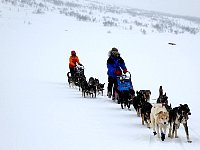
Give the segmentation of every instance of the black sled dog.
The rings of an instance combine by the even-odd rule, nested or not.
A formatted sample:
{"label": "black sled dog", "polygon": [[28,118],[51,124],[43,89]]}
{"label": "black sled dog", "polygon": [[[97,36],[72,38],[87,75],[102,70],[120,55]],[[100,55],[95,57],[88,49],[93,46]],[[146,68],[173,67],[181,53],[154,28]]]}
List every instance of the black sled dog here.
{"label": "black sled dog", "polygon": [[151,120],[150,122],[150,116],[152,105],[152,104],[148,102],[144,102],[143,104],[142,102],[141,111],[142,124],[143,126],[145,122],[147,126],[149,128],[150,128],[150,124]]}
{"label": "black sled dog", "polygon": [[187,141],[187,142],[191,143],[192,141],[190,140],[188,127],[187,122],[189,118],[188,115],[192,115],[191,114],[190,110],[187,104],[180,104],[180,106],[178,107],[173,108],[169,113],[169,123],[170,125],[168,137],[174,138],[174,135],[176,139],[177,137],[178,139],[177,130],[180,126],[180,124],[183,124],[185,130]]}

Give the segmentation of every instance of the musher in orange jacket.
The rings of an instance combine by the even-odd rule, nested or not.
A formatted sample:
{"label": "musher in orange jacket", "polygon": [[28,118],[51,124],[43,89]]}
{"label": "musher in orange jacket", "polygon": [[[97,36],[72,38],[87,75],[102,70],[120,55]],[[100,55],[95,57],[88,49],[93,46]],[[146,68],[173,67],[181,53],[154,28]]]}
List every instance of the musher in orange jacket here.
{"label": "musher in orange jacket", "polygon": [[79,59],[77,55],[76,57],[76,53],[73,49],[71,52],[71,56],[69,58],[69,67],[71,75],[72,76],[74,76],[75,72],[76,63],[77,64],[82,65],[79,61]]}

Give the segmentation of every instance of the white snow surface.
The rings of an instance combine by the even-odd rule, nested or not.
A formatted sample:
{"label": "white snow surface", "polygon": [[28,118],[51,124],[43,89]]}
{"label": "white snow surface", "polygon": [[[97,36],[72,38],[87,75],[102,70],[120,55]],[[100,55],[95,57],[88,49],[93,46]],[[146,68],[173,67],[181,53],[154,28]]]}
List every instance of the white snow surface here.
{"label": "white snow surface", "polygon": [[[158,149],[195,150],[200,146],[199,110],[200,106],[198,94],[200,90],[199,84],[200,69],[199,71],[200,62],[199,58],[200,54],[200,35],[180,34],[182,35],[166,34],[156,34],[142,35],[142,34],[114,28],[106,28],[94,23],[80,22],[68,17],[53,13],[47,13],[43,15],[36,15],[2,7],[0,13],[0,93],[0,150],[67,150],[120,150],[145,149],[154,150]],[[141,118],[136,116],[133,106],[131,111],[121,109],[119,105],[106,97],[106,89],[103,96],[98,95],[97,98],[83,98],[80,91],[76,88],[70,88],[67,83],[68,59],[70,55],[70,51],[74,49],[77,53],[81,62],[85,67],[85,74],[87,79],[92,76],[97,78],[107,86],[107,74],[106,61],[108,57],[108,51],[113,47],[117,47],[126,63],[127,68],[131,72],[133,85],[135,90],[148,89],[152,91],[151,100],[152,104],[158,96],[158,89],[161,84],[173,107],[186,103],[189,105],[192,114],[188,122],[189,130],[192,143],[187,143],[183,127],[182,125],[178,131],[179,138],[175,139],[171,139],[167,137],[165,141],[162,141],[153,135],[152,130],[141,124]],[[175,46],[169,45],[168,42],[175,42]]]}

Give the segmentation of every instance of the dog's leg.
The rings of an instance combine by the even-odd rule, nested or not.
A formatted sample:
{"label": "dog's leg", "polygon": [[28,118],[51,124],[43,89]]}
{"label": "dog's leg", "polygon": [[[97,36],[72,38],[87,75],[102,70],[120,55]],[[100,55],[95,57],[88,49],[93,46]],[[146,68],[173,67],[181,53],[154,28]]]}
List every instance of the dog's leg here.
{"label": "dog's leg", "polygon": [[124,107],[127,108],[128,108],[127,101],[126,97],[125,96],[124,103]]}
{"label": "dog's leg", "polygon": [[174,121],[173,124],[173,125],[171,138],[174,138],[175,131],[176,129],[176,125]]}
{"label": "dog's leg", "polygon": [[123,104],[123,100],[120,100],[122,110],[123,108],[124,110]]}
{"label": "dog's leg", "polygon": [[147,128],[150,128],[150,120],[148,120],[146,121],[147,125]]}
{"label": "dog's leg", "polygon": [[84,92],[82,90],[82,97],[84,97]]}
{"label": "dog's leg", "polygon": [[168,126],[164,125],[160,127],[161,131],[161,140],[164,141],[166,133],[166,129],[167,127]]}
{"label": "dog's leg", "polygon": [[184,126],[187,139],[187,142],[191,143],[192,142],[189,137],[189,133],[188,129],[187,122],[182,124],[184,125],[182,126]]}
{"label": "dog's leg", "polygon": [[149,128],[149,124],[147,118],[143,115],[145,114],[140,114],[144,116],[143,117],[144,122],[143,123],[145,122],[147,126],[147,128]]}
{"label": "dog's leg", "polygon": [[139,112],[139,117],[141,117],[141,107],[140,105]]}
{"label": "dog's leg", "polygon": [[157,134],[155,130],[155,120],[151,114],[151,128],[152,126],[154,136]]}
{"label": "dog's leg", "polygon": [[95,97],[96,99],[96,90],[94,91]]}
{"label": "dog's leg", "polygon": [[156,124],[157,134],[158,138],[160,138],[160,129],[159,124]]}
{"label": "dog's leg", "polygon": [[144,114],[140,115],[143,117],[141,117],[142,119],[142,125],[144,125]]}
{"label": "dog's leg", "polygon": [[86,96],[86,94],[85,96],[86,92],[84,89],[83,93],[84,99]]}
{"label": "dog's leg", "polygon": [[138,118],[140,116],[139,112],[139,108],[138,107],[136,111],[137,113]]}
{"label": "dog's leg", "polygon": [[174,134],[175,134],[175,138],[178,138],[177,129],[176,127]]}
{"label": "dog's leg", "polygon": [[81,89],[80,84],[79,86],[79,92]]}
{"label": "dog's leg", "polygon": [[129,98],[128,100],[128,104],[127,105],[129,106],[127,106],[129,110],[131,110],[130,107],[131,104]]}
{"label": "dog's leg", "polygon": [[171,130],[172,132],[172,124],[170,123],[169,131],[168,136],[168,137],[172,137]]}
{"label": "dog's leg", "polygon": [[88,96],[89,95],[89,91],[87,89],[86,91],[86,95]]}

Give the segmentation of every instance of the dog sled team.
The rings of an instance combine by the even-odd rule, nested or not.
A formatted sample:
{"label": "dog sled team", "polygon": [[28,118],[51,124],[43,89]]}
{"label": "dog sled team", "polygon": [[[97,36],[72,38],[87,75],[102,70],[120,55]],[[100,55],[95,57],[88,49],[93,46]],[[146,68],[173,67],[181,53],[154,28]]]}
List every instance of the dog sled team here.
{"label": "dog sled team", "polygon": [[83,98],[84,97],[88,96],[92,97],[96,97],[97,93],[99,96],[100,94],[103,95],[104,87],[105,83],[100,83],[98,78],[90,77],[88,81],[87,81],[86,77],[84,73],[84,66],[80,63],[79,59],[74,50],[71,51],[71,56],[69,58],[69,69],[71,71],[67,73],[68,81],[70,87],[76,87],[78,86],[80,92],[81,89],[82,93]]}
{"label": "dog sled team", "polygon": [[[131,73],[127,69],[125,63],[120,54],[117,48],[113,48],[108,52],[107,67],[108,81],[107,94],[108,98],[110,98],[120,104],[122,109],[127,108],[129,111],[132,104],[136,112],[138,117],[141,117],[142,125],[145,125],[153,130],[153,135],[164,141],[166,137],[167,130],[168,128],[168,138],[178,138],[178,130],[181,124],[183,125],[188,143],[191,143],[187,122],[191,113],[188,104],[180,104],[179,106],[172,108],[171,104],[169,105],[168,99],[167,95],[163,93],[163,89],[161,85],[159,88],[159,95],[155,103],[150,103],[151,90],[145,90],[135,91],[132,84],[131,77]],[[79,59],[74,50],[73,50],[69,59],[69,66],[70,72],[67,73],[68,80],[69,86],[78,86],[81,91],[83,97],[89,96],[95,98],[97,94],[103,94],[105,83],[100,83],[98,78],[90,77],[87,82],[84,72],[84,66],[80,63]]]}

